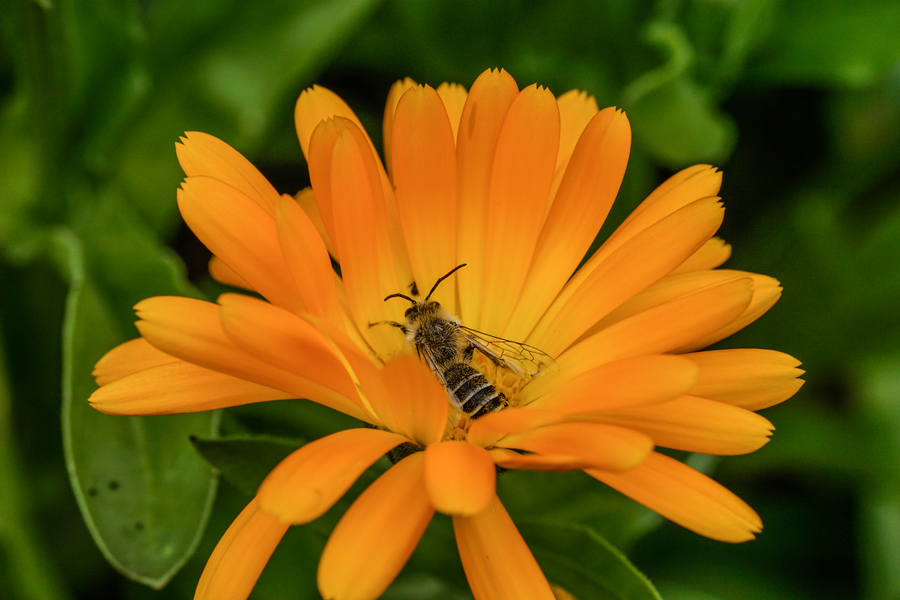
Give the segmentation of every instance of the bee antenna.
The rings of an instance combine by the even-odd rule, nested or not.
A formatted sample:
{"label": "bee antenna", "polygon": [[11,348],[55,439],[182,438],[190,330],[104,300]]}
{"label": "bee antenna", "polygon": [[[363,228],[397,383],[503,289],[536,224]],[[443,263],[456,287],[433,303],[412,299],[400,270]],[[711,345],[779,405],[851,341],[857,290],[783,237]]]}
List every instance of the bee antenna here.
{"label": "bee antenna", "polygon": [[409,297],[403,294],[399,293],[397,293],[386,296],[383,301],[386,301],[392,298],[397,297],[405,299],[409,301],[415,305],[416,301]]}
{"label": "bee antenna", "polygon": [[455,272],[461,268],[468,265],[464,263],[457,266],[450,271],[446,274],[438,279],[435,283],[425,300],[426,301],[430,298],[440,283],[449,277]]}

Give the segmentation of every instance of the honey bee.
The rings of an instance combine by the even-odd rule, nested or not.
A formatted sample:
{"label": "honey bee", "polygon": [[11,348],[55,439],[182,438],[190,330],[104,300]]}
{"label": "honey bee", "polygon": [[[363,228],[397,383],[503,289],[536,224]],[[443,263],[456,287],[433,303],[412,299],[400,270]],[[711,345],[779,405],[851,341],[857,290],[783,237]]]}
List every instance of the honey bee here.
{"label": "honey bee", "polygon": [[[467,264],[461,264],[437,280],[426,297],[420,301],[400,293],[388,295],[384,300],[404,298],[413,304],[405,312],[405,323],[390,321],[370,323],[369,327],[384,323],[401,329],[421,360],[425,362],[444,387],[452,404],[473,419],[509,406],[507,397],[486,379],[484,374],[472,365],[475,351],[480,352],[496,366],[510,371],[522,379],[528,379],[539,375],[545,370],[556,368],[554,359],[538,349],[526,344],[497,337],[469,328],[436,301],[430,300],[438,285]],[[412,294],[417,295],[414,286]]]}

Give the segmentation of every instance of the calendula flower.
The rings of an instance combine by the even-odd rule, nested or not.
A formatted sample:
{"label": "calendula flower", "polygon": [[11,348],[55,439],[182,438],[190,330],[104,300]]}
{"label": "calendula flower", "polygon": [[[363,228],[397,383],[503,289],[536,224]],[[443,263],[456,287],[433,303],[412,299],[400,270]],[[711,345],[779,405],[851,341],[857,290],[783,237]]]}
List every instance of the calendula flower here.
{"label": "calendula flower", "polygon": [[[435,511],[451,515],[465,572],[476,599],[553,598],[553,592],[494,491],[497,468],[585,472],[696,533],[726,542],[748,541],[763,527],[756,513],[728,490],[654,447],[722,455],[752,452],[767,442],[773,426],[754,412],[789,398],[801,386],[797,360],[779,352],[755,349],[699,351],[759,318],[781,295],[777,281],[763,275],[719,269],[731,248],[714,235],[721,224],[720,173],[705,164],[683,170],[658,187],[579,269],[621,185],[631,142],[626,115],[598,107],[584,92],[559,96],[534,85],[521,90],[506,71],[485,71],[468,92],[458,85],[420,86],[407,79],[391,88],[384,117],[385,163],[350,108],[324,87],[302,93],[295,114],[300,144],[309,164],[312,187],[294,196],[280,195],[248,161],[226,144],[206,134],[188,133],[177,150],[187,177],[177,198],[186,222],[214,255],[209,271],[219,280],[262,295],[223,294],[216,303],[174,297],[152,298],[137,304],[141,337],[114,349],[97,364],[93,406],[106,413],[136,415],[199,411],[277,399],[304,398],[356,417],[367,427],[336,433],[302,447],[278,465],[218,544],[201,579],[196,598],[245,598],[289,525],[310,522],[333,505],[365,469],[389,451],[395,463],[348,510],[330,537],[319,565],[319,587],[325,599],[377,598],[401,570]],[[483,348],[461,358],[488,378],[500,409],[474,418],[460,409],[440,383],[443,372],[416,359],[416,340],[405,339],[407,301],[420,302],[432,285],[462,263],[467,266],[439,283],[431,296],[463,325],[500,338],[503,349],[533,349],[552,358],[532,372],[518,371]]]}

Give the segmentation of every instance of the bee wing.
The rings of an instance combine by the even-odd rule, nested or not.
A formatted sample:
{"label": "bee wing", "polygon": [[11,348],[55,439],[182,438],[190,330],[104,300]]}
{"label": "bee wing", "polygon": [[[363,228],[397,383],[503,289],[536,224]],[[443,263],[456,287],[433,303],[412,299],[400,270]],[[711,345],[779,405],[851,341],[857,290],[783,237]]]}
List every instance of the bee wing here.
{"label": "bee wing", "polygon": [[494,336],[460,325],[460,333],[483,354],[498,366],[509,370],[523,378],[534,377],[550,370],[558,370],[558,365],[553,358],[537,348],[523,343],[517,342]]}
{"label": "bee wing", "polygon": [[427,345],[417,345],[415,346],[418,357],[426,363],[426,364],[438,379],[442,386],[446,387],[447,384],[446,377],[439,367],[432,351]]}

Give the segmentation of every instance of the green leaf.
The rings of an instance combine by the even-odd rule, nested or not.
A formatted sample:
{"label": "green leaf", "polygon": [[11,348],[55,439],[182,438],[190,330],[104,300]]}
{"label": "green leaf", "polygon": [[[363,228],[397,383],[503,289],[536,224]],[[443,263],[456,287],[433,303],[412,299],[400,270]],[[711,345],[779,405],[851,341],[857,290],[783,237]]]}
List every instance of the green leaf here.
{"label": "green leaf", "polygon": [[56,251],[70,279],[63,334],[63,441],[68,471],[79,508],[98,547],[113,566],[132,579],[158,589],[164,586],[194,552],[205,528],[217,484],[212,470],[196,454],[188,441],[191,435],[214,436],[218,426],[217,412],[155,417],[120,417],[104,415],[89,406],[87,399],[96,387],[91,374],[95,361],[117,344],[135,336],[130,308],[140,298],[156,294],[183,294],[191,292],[183,280],[183,270],[172,255],[159,249],[145,230],[121,204],[109,199],[76,230],[60,230],[55,234]]}
{"label": "green leaf", "polygon": [[249,496],[254,496],[265,477],[285,458],[304,444],[301,440],[271,436],[238,435],[214,439],[192,438],[193,445],[205,460],[218,470],[225,479]]}
{"label": "green leaf", "polygon": [[648,43],[661,49],[667,56],[666,63],[634,80],[623,93],[622,103],[628,111],[630,121],[636,140],[657,160],[673,168],[680,168],[696,162],[722,162],[730,155],[736,140],[736,127],[730,117],[718,110],[711,90],[702,87],[692,79],[690,69],[694,62],[694,51],[683,31],[672,23],[655,22],[648,26],[645,35]]}
{"label": "green leaf", "polygon": [[894,0],[880,0],[850,3],[838,0],[797,0],[782,3],[769,51],[760,58],[751,73],[754,79],[770,84],[775,83],[802,85],[816,84],[859,88],[869,86],[881,79],[900,60],[900,6]]}
{"label": "green leaf", "polygon": [[[147,89],[147,96],[141,103],[133,102],[134,113],[119,120],[118,137],[99,145],[113,153],[108,166],[129,198],[153,226],[161,229],[171,224],[174,211],[174,188],[181,175],[172,146],[185,131],[204,131],[221,138],[251,159],[258,153],[273,130],[292,129],[292,108],[301,91],[353,35],[379,2],[372,0],[282,2],[277,6],[231,1],[208,1],[199,5],[170,0],[158,3],[147,17],[147,42],[153,61],[123,80],[123,85]],[[302,160],[297,141],[293,139],[293,154],[284,161]],[[297,189],[280,190],[294,194]]]}
{"label": "green leaf", "polygon": [[518,528],[549,581],[562,587],[579,599],[661,600],[660,596],[648,579],[635,568],[622,553],[591,528],[573,524],[562,524],[539,520],[517,522]]}
{"label": "green leaf", "polygon": [[39,540],[34,524],[30,502],[32,494],[21,461],[21,456],[15,443],[11,396],[7,366],[2,343],[0,343],[0,507],[0,555],[8,565],[9,579],[8,586],[13,597],[20,598],[52,600],[62,600],[69,597],[64,591],[60,579]]}

